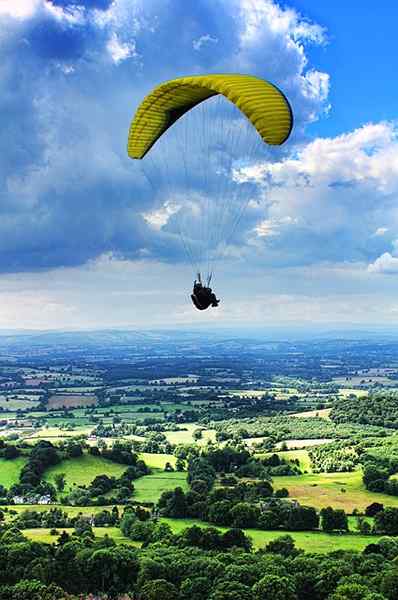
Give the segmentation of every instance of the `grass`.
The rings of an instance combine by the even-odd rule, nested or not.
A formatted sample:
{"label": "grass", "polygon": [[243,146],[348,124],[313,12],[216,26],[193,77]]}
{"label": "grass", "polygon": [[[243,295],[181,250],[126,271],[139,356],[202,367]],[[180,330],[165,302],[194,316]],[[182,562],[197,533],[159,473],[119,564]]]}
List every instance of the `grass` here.
{"label": "grass", "polygon": [[200,429],[199,425],[192,423],[187,423],[182,426],[187,430],[181,431],[175,431],[165,432],[166,437],[169,442],[173,444],[190,444],[197,443],[200,445],[206,444],[208,440],[215,441],[215,430],[209,429],[202,429],[202,438],[196,442],[193,437],[193,433],[196,429]]}
{"label": "grass", "polygon": [[82,407],[91,406],[96,404],[97,400],[96,396],[92,395],[66,394],[54,394],[49,398],[48,402],[48,406],[50,409],[55,408],[60,408],[67,407],[71,408],[76,407]]}
{"label": "grass", "polygon": [[285,443],[288,449],[297,449],[324,444],[334,441],[333,439],[329,438],[320,438],[316,439],[292,439],[281,442],[278,442],[277,446],[280,447]]}
{"label": "grass", "polygon": [[150,468],[155,469],[159,469],[164,470],[166,463],[168,462],[174,467],[177,459],[174,455],[168,454],[139,453],[139,456]]}
{"label": "grass", "polygon": [[[328,534],[318,531],[310,532],[288,532],[294,540],[297,547],[313,553],[326,553],[338,550],[363,550],[368,544],[377,542],[381,536],[366,536],[359,534]],[[272,540],[287,533],[283,531],[265,531],[254,529],[245,529],[245,534],[252,538],[254,550],[262,548]],[[124,537],[119,528],[115,527],[93,527],[96,537],[101,538],[107,535],[119,543],[128,544],[138,547],[141,545]],[[41,529],[26,529],[22,533],[31,540],[50,544],[56,542],[58,535],[51,535],[49,527]],[[162,518],[161,520],[169,525],[175,533],[179,533],[188,527],[195,525],[206,527],[210,526],[198,520],[192,519],[180,519]],[[58,532],[66,531],[71,534],[75,531],[71,528],[59,528]],[[221,531],[226,531],[226,527],[216,527]]]}
{"label": "grass", "polygon": [[[87,507],[63,505],[59,504],[43,505],[35,505],[25,504],[23,505],[9,505],[0,508],[7,508],[11,511],[15,511],[19,514],[27,510],[38,512],[45,512],[54,508],[58,508],[67,513],[70,517],[74,517],[80,514],[87,516],[91,516],[103,511],[104,510],[111,511],[113,506],[87,506]],[[125,507],[123,505],[117,505],[121,515]],[[5,513],[6,521],[10,520],[8,513]],[[11,518],[15,518],[13,514]]]}
{"label": "grass", "polygon": [[7,489],[19,481],[19,475],[22,468],[27,462],[27,457],[19,457],[11,460],[7,460],[3,458],[0,458],[0,484],[7,488]]}
{"label": "grass", "polygon": [[188,485],[186,480],[187,474],[186,472],[167,472],[156,470],[154,473],[140,478],[134,481],[135,492],[134,493],[133,500],[143,502],[151,502],[156,503],[164,491],[172,490],[176,487],[181,487],[184,491],[188,490]]}
{"label": "grass", "polygon": [[[60,528],[56,530],[60,533],[57,535],[51,535],[50,533],[51,529],[47,528],[42,528],[38,529],[29,529],[23,530],[23,534],[28,538],[34,541],[47,543],[51,544],[56,542],[59,534],[65,531],[70,534],[74,533],[74,528]],[[124,537],[119,528],[115,527],[93,527],[93,530],[96,537],[101,538],[107,535],[115,540],[116,543],[122,543],[138,547],[140,547],[141,544]]]}
{"label": "grass", "polygon": [[[319,553],[326,553],[337,550],[355,550],[362,551],[369,543],[375,543],[382,536],[366,536],[358,534],[328,534],[319,531],[303,532],[269,531],[265,531],[256,529],[246,529],[244,533],[252,539],[254,549],[259,549],[263,547],[272,540],[288,533],[295,541],[296,546],[310,552]],[[163,518],[162,521],[168,523],[175,533],[179,533],[186,528],[195,525],[205,527],[210,525],[194,519],[179,519]],[[216,527],[221,531],[227,531],[226,527]]]}
{"label": "grass", "polygon": [[[36,407],[39,403],[36,395],[36,400],[30,399],[26,399],[22,397],[18,398],[2,397],[0,399],[0,408],[6,410],[15,411],[19,409],[24,410]],[[1,416],[3,417],[3,412]]]}
{"label": "grass", "polygon": [[352,388],[343,388],[339,390],[339,394],[338,395],[343,397],[345,398],[351,395],[355,395],[358,398],[368,396],[368,390],[360,390]]}
{"label": "grass", "polygon": [[278,456],[286,460],[290,461],[298,459],[300,467],[302,471],[311,472],[311,462],[307,450],[302,449],[300,450],[294,450],[284,451],[278,452]]}
{"label": "grass", "polygon": [[[54,426],[45,427],[39,430],[34,432],[34,434],[29,437],[29,440],[37,441],[41,439],[44,439],[52,441],[60,440],[64,438],[72,437],[76,437],[78,435],[89,435],[95,426],[91,425],[90,427],[81,426],[77,419],[73,421],[71,420],[64,423],[69,423],[73,426],[73,430],[70,431]],[[58,423],[61,423],[63,419],[59,419]]]}
{"label": "grass", "polygon": [[331,411],[331,408],[326,408],[324,409],[317,409],[306,411],[295,413],[290,416],[301,418],[316,417],[322,418],[329,419],[329,415]]}
{"label": "grass", "polygon": [[356,508],[362,511],[370,504],[376,501],[388,506],[398,506],[398,497],[367,491],[362,482],[362,473],[358,471],[346,473],[331,473],[309,474],[298,476],[283,476],[273,478],[273,485],[275,489],[285,487],[289,490],[290,498],[296,499],[302,504],[316,507],[318,509],[329,506],[336,508],[341,508],[350,513]]}
{"label": "grass", "polygon": [[98,475],[105,474],[105,475],[119,477],[126,470],[127,466],[118,464],[99,457],[85,454],[81,457],[62,461],[56,465],[48,469],[45,474],[45,479],[51,483],[54,483],[54,476],[59,473],[65,473],[66,477],[66,487],[70,490],[75,485],[79,486],[90,484],[93,479]]}

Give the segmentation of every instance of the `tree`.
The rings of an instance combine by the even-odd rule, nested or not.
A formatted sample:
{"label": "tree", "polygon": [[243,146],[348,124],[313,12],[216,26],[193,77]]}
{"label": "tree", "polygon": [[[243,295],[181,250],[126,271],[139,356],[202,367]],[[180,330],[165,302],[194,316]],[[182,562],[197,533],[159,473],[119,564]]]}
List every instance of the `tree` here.
{"label": "tree", "polygon": [[364,535],[369,535],[371,532],[371,526],[369,522],[362,516],[357,516],[356,520],[357,522],[357,528],[360,533]]}
{"label": "tree", "polygon": [[11,445],[7,445],[3,452],[3,457],[8,460],[11,460],[17,458],[20,454],[20,453],[19,449],[15,446]]}
{"label": "tree", "polygon": [[376,532],[379,533],[389,535],[398,535],[398,508],[387,507],[382,511],[377,512],[374,518],[374,527]]}
{"label": "tree", "polygon": [[176,470],[179,472],[183,472],[185,469],[185,461],[180,458],[178,458],[176,462]]}
{"label": "tree", "polygon": [[329,597],[330,600],[376,600],[378,597],[380,600],[384,600],[384,596],[380,594],[375,594],[371,592],[367,586],[355,583],[348,583],[337,586],[336,591],[331,595]]}
{"label": "tree", "polygon": [[289,535],[284,535],[272,540],[266,545],[265,550],[267,552],[276,554],[280,554],[285,557],[292,557],[297,556],[300,552],[295,546],[293,538]]}
{"label": "tree", "polygon": [[183,580],[180,590],[182,599],[197,600],[202,600],[208,597],[212,587],[211,581],[206,577],[194,577]]}
{"label": "tree", "polygon": [[348,520],[345,511],[342,509],[333,509],[332,507],[323,508],[320,512],[321,520],[321,527],[323,531],[327,532],[331,532],[335,530],[342,531],[348,531]]}
{"label": "tree", "polygon": [[208,520],[212,523],[214,523],[218,525],[222,525],[226,526],[230,525],[232,521],[232,517],[230,513],[231,508],[233,507],[233,503],[227,500],[220,500],[222,501],[215,502],[209,507],[208,512]]}
{"label": "tree", "polygon": [[[177,518],[183,518],[187,516],[188,512],[188,508],[186,500],[185,495],[181,487],[176,487],[172,493],[168,495],[165,505],[164,512],[166,516]],[[162,496],[166,496],[167,492],[162,495]],[[159,502],[160,507],[162,502]]]}
{"label": "tree", "polygon": [[58,492],[62,492],[64,490],[66,482],[66,474],[64,473],[58,473],[54,475],[54,482]]}
{"label": "tree", "polygon": [[246,551],[250,551],[252,547],[252,543],[251,539],[247,537],[241,529],[236,528],[232,528],[227,530],[222,537],[222,544],[226,549],[236,547],[245,549]]}
{"label": "tree", "polygon": [[380,503],[376,502],[372,503],[366,507],[365,511],[365,515],[370,517],[374,517],[377,513],[383,510],[384,510],[384,505]]}
{"label": "tree", "polygon": [[254,596],[252,591],[250,587],[241,583],[234,581],[223,581],[218,583],[215,589],[211,595],[210,594],[209,600],[235,600],[239,598],[239,600],[254,600]]}
{"label": "tree", "polygon": [[84,517],[79,517],[75,522],[75,531],[76,535],[81,536],[87,534],[87,533],[94,537],[94,534],[89,519]]}
{"label": "tree", "polygon": [[142,587],[140,596],[142,600],[178,600],[179,596],[178,590],[176,586],[166,580],[162,579],[156,579],[158,580],[149,581]]}
{"label": "tree", "polygon": [[286,577],[282,577],[270,574],[262,578],[258,583],[254,585],[253,589],[256,600],[297,600],[297,597],[294,584],[292,580]]}
{"label": "tree", "polygon": [[286,528],[292,531],[300,531],[317,529],[319,525],[319,518],[315,508],[311,507],[302,506],[298,506],[292,508],[289,512],[288,518],[286,524]]}
{"label": "tree", "polygon": [[139,567],[139,562],[135,551],[125,546],[113,546],[115,547],[101,549],[92,551],[86,563],[85,568],[90,586],[93,591],[107,592],[111,590],[113,594],[126,592],[132,589],[137,578]]}
{"label": "tree", "polygon": [[380,590],[383,594],[388,600],[398,600],[398,571],[395,567],[395,569],[387,572],[383,577],[381,583]]}
{"label": "tree", "polygon": [[252,528],[257,526],[260,514],[260,512],[258,508],[246,502],[240,502],[234,505],[230,510],[231,521],[234,527],[241,528]]}
{"label": "tree", "polygon": [[15,585],[3,587],[0,590],[0,600],[54,600],[55,598],[58,600],[65,600],[69,597],[61,588],[53,584],[46,586],[41,581],[33,580],[22,580]]}

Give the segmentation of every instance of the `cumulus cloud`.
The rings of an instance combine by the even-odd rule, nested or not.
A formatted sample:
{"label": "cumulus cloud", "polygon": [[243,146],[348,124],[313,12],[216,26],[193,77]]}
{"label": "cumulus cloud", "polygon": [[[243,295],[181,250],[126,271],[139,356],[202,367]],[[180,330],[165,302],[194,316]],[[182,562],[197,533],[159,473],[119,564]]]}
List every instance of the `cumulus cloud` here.
{"label": "cumulus cloud", "polygon": [[41,0],[0,0],[0,15],[12,17],[18,19],[22,19],[30,17],[33,15],[39,5],[42,3]]}
{"label": "cumulus cloud", "polygon": [[201,36],[197,39],[193,40],[192,45],[193,49],[197,51],[200,51],[203,46],[207,44],[214,44],[218,43],[218,38],[213,37],[208,34],[206,34]]}
{"label": "cumulus cloud", "polygon": [[380,256],[372,263],[368,267],[368,271],[372,273],[398,274],[398,257],[393,256],[388,252],[386,252]]}
{"label": "cumulus cloud", "polygon": [[[1,161],[0,170],[0,270],[9,272],[30,271],[81,264],[107,253],[131,259],[140,259],[143,255],[166,261],[184,260],[180,242],[173,223],[173,213],[159,213],[168,197],[154,198],[137,166],[126,157],[127,130],[133,113],[145,93],[162,80],[190,73],[232,71],[252,72],[281,85],[294,105],[296,118],[296,140],[302,139],[303,128],[327,109],[328,76],[309,64],[306,54],[307,44],[325,44],[325,32],[321,26],[308,22],[293,10],[282,8],[269,0],[259,0],[254,4],[245,0],[221,0],[215,4],[202,0],[194,4],[170,0],[17,0],[0,4],[0,17],[2,64],[0,69]],[[242,225],[251,227],[268,217],[255,209]],[[285,215],[271,217],[274,227],[286,228]],[[158,226],[156,230],[142,215],[156,215]]]}
{"label": "cumulus cloud", "polygon": [[131,57],[136,57],[137,55],[135,44],[134,42],[126,43],[122,43],[115,32],[113,32],[107,44],[107,48],[113,60],[116,64]]}
{"label": "cumulus cloud", "polygon": [[389,251],[398,234],[398,144],[395,126],[390,123],[367,124],[352,132],[333,138],[317,139],[300,147],[294,155],[273,163],[269,162],[258,163],[242,169],[235,175],[243,181],[252,180],[262,187],[266,216],[254,227],[251,242],[257,254],[271,263],[284,264],[312,264],[324,261],[369,263],[385,252]]}

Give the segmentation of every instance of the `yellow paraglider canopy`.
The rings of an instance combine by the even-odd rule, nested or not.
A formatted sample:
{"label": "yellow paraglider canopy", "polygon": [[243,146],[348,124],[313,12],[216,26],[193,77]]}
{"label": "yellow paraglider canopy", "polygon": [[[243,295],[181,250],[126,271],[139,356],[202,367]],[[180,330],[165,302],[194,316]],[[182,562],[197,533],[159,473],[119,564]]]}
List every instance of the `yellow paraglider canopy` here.
{"label": "yellow paraglider canopy", "polygon": [[130,127],[128,142],[128,153],[131,158],[142,159],[163,133],[185,113],[201,102],[219,93],[235,104],[250,121],[265,142],[272,145],[281,145],[289,136],[293,123],[292,111],[284,94],[271,83],[253,76],[237,74],[209,74],[183,77],[164,82],[155,88],[145,98],[137,110]]}

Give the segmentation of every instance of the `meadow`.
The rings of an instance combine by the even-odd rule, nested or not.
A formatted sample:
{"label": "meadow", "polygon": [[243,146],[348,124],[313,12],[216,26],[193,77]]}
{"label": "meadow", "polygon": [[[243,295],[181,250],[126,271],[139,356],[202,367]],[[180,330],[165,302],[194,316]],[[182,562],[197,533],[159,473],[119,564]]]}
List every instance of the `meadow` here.
{"label": "meadow", "polygon": [[18,482],[21,469],[26,464],[27,460],[25,457],[19,457],[11,460],[7,460],[3,458],[0,458],[0,485],[2,485],[7,489],[13,485]]}
{"label": "meadow", "polygon": [[186,480],[187,472],[166,472],[159,470],[155,470],[152,474],[136,479],[134,482],[135,491],[133,497],[134,501],[149,503],[156,503],[163,492],[173,489],[176,487],[181,487],[184,491],[188,491],[188,485]]}
{"label": "meadow", "polygon": [[98,475],[104,474],[110,476],[119,477],[127,469],[126,465],[121,465],[110,461],[100,457],[90,455],[86,453],[82,456],[74,459],[64,460],[47,470],[44,477],[46,481],[54,484],[54,476],[64,472],[66,480],[66,490],[71,489],[75,486],[81,486],[90,484],[93,479]]}
{"label": "meadow", "polygon": [[[298,548],[305,549],[315,553],[326,553],[339,550],[355,550],[362,551],[368,544],[377,542],[381,536],[362,535],[357,533],[341,534],[329,534],[317,531],[309,532],[288,532]],[[271,541],[287,533],[282,531],[266,531],[254,529],[244,529],[245,534],[252,540],[254,550],[262,549]],[[124,536],[118,527],[93,527],[94,535],[100,539],[106,535],[112,538],[115,542],[139,547],[141,543],[130,540]],[[195,519],[182,519],[160,518],[161,522],[167,523],[174,533],[180,533],[185,529],[194,525],[205,527],[209,525]],[[23,534],[31,540],[53,544],[59,536],[50,534],[51,529],[46,528],[30,529],[23,530]],[[59,535],[63,530],[71,534],[75,531],[71,528],[59,528]],[[215,527],[220,531],[227,531],[226,527]]]}
{"label": "meadow", "polygon": [[48,403],[48,409],[65,408],[63,407],[70,408],[92,406],[96,404],[97,400],[96,396],[87,394],[88,395],[78,394],[54,394],[49,398]]}
{"label": "meadow", "polygon": [[[297,532],[275,531],[266,531],[255,529],[245,529],[244,531],[252,540],[254,549],[263,549],[265,545],[279,536],[289,534],[294,540],[297,547],[316,553],[326,553],[339,550],[363,550],[368,544],[376,542],[381,536],[362,535],[357,533],[339,534],[329,534],[319,531]],[[172,529],[175,533],[179,533],[188,527],[193,525],[204,526],[204,523],[195,519],[180,519],[162,518],[161,520],[169,524]],[[227,531],[226,527],[216,527],[221,531]]]}
{"label": "meadow", "polygon": [[307,474],[296,476],[273,477],[273,484],[275,489],[283,487],[289,489],[289,497],[296,500],[305,505],[313,506],[319,509],[329,506],[343,509],[350,514],[355,508],[362,511],[370,504],[376,501],[388,506],[398,507],[398,498],[387,494],[370,492],[365,487],[362,482],[362,474],[359,470],[355,472]]}

